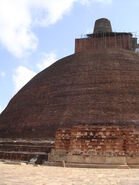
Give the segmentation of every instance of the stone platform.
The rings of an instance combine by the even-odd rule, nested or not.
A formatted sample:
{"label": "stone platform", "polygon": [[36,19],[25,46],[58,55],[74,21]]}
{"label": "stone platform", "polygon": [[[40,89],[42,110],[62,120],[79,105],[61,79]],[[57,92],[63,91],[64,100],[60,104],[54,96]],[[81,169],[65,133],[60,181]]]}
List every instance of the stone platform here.
{"label": "stone platform", "polygon": [[51,150],[52,147],[53,149],[53,144],[55,144],[51,141],[42,141],[24,140],[13,140],[1,139],[0,142],[0,160],[4,161],[7,160],[11,161],[28,162],[33,161],[38,164],[40,164],[44,161],[47,161],[48,159],[48,154]]}

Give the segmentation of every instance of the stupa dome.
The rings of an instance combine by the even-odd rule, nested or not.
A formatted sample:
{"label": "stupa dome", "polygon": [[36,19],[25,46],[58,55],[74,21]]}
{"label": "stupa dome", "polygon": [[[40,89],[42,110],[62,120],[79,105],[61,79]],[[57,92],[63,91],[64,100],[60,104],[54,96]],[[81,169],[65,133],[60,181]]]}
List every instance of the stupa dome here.
{"label": "stupa dome", "polygon": [[[78,45],[77,50],[74,54],[66,57],[58,61],[38,74],[13,97],[4,111],[0,115],[0,137],[35,138],[54,138],[57,128],[69,127],[80,124],[91,124],[89,125],[98,124],[118,124],[122,125],[133,123],[139,126],[139,55],[135,53],[131,44],[132,38],[132,34],[122,34],[122,46],[119,40],[119,33],[114,35],[114,42],[116,37],[118,41],[113,43],[113,35],[107,39],[107,33],[106,38],[94,37],[94,36],[86,38],[86,43],[90,43],[94,40],[94,45]],[[100,23],[105,22],[103,31],[112,31],[108,20],[97,20],[94,32],[99,32]],[[84,39],[80,39],[83,44],[85,43]],[[105,44],[102,43],[104,38]]]}

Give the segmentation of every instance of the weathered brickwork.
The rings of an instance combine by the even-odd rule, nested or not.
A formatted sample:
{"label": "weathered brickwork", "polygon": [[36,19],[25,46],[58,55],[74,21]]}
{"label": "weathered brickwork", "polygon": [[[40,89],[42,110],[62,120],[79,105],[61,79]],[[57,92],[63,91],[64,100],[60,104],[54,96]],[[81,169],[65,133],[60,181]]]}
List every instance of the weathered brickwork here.
{"label": "weathered brickwork", "polygon": [[111,126],[101,125],[103,126],[97,125],[92,126],[86,125],[84,126],[80,125],[79,126],[75,126],[70,129],[59,129],[56,134],[55,147],[49,156],[49,161],[65,161],[69,163],[85,163],[89,164],[93,163],[100,164],[125,164],[132,165],[139,164],[139,133],[135,127],[131,125],[125,126],[121,126],[115,125]]}
{"label": "weathered brickwork", "polygon": [[68,151],[69,150],[70,142],[70,138],[71,130],[69,129],[59,129],[56,133],[55,145],[55,149],[62,149]]}
{"label": "weathered brickwork", "polygon": [[96,155],[117,156],[126,156],[124,155],[132,156],[136,155],[138,150],[138,146],[139,140],[137,136],[138,135],[134,133],[134,129],[133,127],[129,127],[109,126],[94,126],[80,127],[76,126],[78,127],[73,127],[71,130],[71,134],[69,152],[72,154],[84,154],[88,155],[91,154]]}
{"label": "weathered brickwork", "polygon": [[34,141],[16,140],[9,140],[11,141],[4,140],[0,141],[0,159],[2,160],[19,161],[29,162],[32,158],[36,158],[36,163],[41,164],[42,164],[43,161],[47,161],[48,157],[48,154],[54,146],[54,145],[53,141]]}
{"label": "weathered brickwork", "polygon": [[109,35],[105,36],[101,35],[98,37],[93,37],[77,39],[75,41],[75,53],[86,51],[91,49],[95,49],[110,48],[120,48],[130,50],[135,50],[137,43],[137,41],[131,36],[133,35],[127,34],[122,34],[120,35],[115,35],[111,36]]}
{"label": "weathered brickwork", "polygon": [[84,38],[76,39],[75,42],[75,53],[81,52],[94,49],[99,50],[97,49],[112,48],[120,48],[130,50],[136,51],[134,50],[138,47],[137,44],[137,38],[133,37],[134,36],[130,33],[124,32],[113,32],[112,29],[110,21],[107,19],[104,18],[96,20],[93,34],[87,34],[86,37],[88,38]]}
{"label": "weathered brickwork", "polygon": [[94,33],[97,33],[102,32],[100,33],[104,32],[102,33],[108,32],[112,32],[111,22],[107,19],[105,18],[101,18],[97,20],[96,19],[94,29]]}

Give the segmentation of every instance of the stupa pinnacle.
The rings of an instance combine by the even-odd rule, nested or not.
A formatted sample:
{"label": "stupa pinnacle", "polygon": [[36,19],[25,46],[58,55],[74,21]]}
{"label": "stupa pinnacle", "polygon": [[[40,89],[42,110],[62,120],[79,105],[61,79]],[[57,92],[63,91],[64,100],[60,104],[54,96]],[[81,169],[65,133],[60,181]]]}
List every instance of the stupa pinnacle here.
{"label": "stupa pinnacle", "polygon": [[75,53],[86,51],[91,49],[94,50],[109,48],[111,49],[114,48],[123,48],[121,49],[131,50],[135,51],[139,46],[137,43],[137,38],[133,37],[132,33],[126,32],[113,32],[112,29],[111,23],[108,19],[104,18],[102,18],[95,21],[94,32],[91,34],[87,34],[87,38],[80,38],[75,40]]}
{"label": "stupa pinnacle", "polygon": [[112,29],[111,24],[109,20],[105,18],[101,18],[101,19],[96,20],[94,28],[94,33],[103,33],[112,32]]}

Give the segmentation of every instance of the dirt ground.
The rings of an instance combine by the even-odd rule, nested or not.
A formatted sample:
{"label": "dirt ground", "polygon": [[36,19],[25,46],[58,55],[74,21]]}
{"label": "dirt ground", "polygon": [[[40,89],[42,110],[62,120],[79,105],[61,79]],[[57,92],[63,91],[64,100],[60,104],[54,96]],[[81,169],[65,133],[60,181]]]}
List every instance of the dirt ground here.
{"label": "dirt ground", "polygon": [[0,185],[139,185],[139,169],[107,169],[75,168],[53,167],[43,166],[39,166],[27,165],[23,163],[21,165],[5,164],[1,162],[0,163]]}

